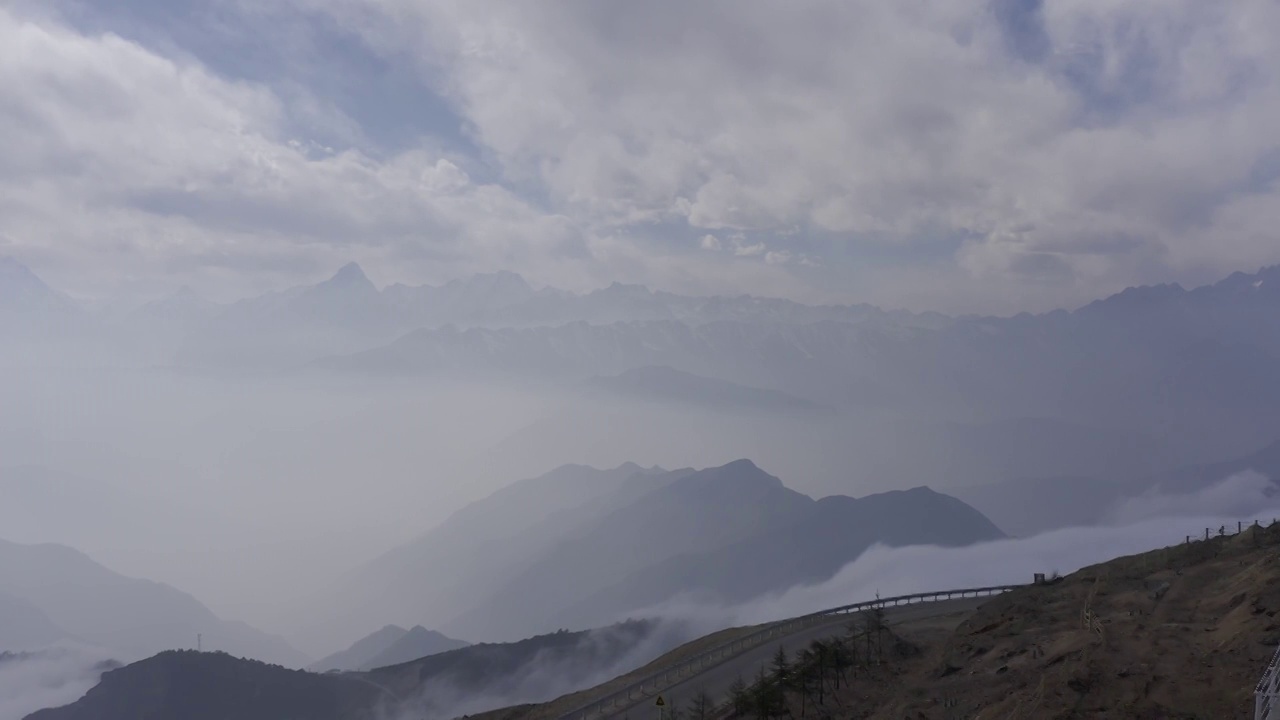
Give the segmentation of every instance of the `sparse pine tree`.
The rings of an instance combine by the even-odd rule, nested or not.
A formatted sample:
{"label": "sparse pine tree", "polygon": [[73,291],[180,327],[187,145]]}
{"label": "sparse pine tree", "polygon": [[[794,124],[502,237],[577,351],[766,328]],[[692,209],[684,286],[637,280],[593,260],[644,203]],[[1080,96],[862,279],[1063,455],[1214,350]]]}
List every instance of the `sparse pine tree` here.
{"label": "sparse pine tree", "polygon": [[752,710],[752,705],[751,698],[747,690],[746,684],[740,674],[729,687],[729,695],[733,712],[736,717],[744,717]]}
{"label": "sparse pine tree", "polygon": [[811,650],[806,649],[801,652],[799,664],[795,672],[796,679],[795,688],[801,696],[801,718],[805,718],[809,699],[809,693],[812,683],[812,679],[815,668],[814,658]]}
{"label": "sparse pine tree", "polygon": [[762,665],[752,689],[751,696],[755,713],[760,720],[769,720],[781,714],[785,704],[785,697],[779,684],[773,681]]}
{"label": "sparse pine tree", "polygon": [[771,669],[771,676],[780,684],[785,685],[789,682],[792,669],[785,649],[780,644],[772,660]]}

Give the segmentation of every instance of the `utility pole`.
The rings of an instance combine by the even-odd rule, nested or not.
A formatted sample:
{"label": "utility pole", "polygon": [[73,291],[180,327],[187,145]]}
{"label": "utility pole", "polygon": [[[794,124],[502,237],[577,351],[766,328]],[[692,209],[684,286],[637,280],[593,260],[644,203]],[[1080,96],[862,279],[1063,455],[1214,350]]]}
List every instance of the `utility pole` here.
{"label": "utility pole", "polygon": [[202,634],[198,633],[197,636],[197,651],[200,652],[202,651]]}

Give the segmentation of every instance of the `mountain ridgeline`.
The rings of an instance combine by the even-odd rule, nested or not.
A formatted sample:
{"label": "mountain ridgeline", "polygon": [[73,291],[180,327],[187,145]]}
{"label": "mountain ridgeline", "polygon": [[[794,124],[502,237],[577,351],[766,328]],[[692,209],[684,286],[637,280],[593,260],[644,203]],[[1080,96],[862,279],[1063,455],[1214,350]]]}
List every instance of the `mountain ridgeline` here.
{"label": "mountain ridgeline", "polygon": [[81,642],[108,649],[121,658],[143,657],[164,650],[194,646],[200,634],[206,647],[298,666],[305,658],[281,638],[266,634],[242,623],[223,620],[191,596],[167,585],[119,575],[72,548],[52,544],[26,545],[0,540],[0,650],[36,650],[58,640]]}
{"label": "mountain ridgeline", "polygon": [[[675,410],[637,425],[653,434],[653,447],[676,447],[688,430],[669,430],[690,407],[726,419],[725,438],[706,427],[711,450],[699,463],[741,455],[743,446],[759,447],[753,458],[790,474],[806,469],[803,459],[821,455],[824,467],[810,470],[825,492],[922,484],[959,486],[1047,476],[1132,476],[1244,455],[1280,436],[1280,266],[1234,275],[1194,290],[1172,285],[1132,288],[1072,311],[985,317],[887,311],[865,305],[816,306],[762,297],[691,297],[620,283],[582,294],[531,286],[512,272],[478,275],[437,286],[376,286],[355,263],[344,266],[328,280],[218,306],[186,290],[135,308],[107,312],[86,309],[11,258],[0,264],[0,365],[45,366],[100,364],[218,372],[237,371],[311,373],[355,381],[372,376],[545,383],[586,393],[587,398],[526,445],[545,450],[514,458],[502,474],[562,462],[580,448],[608,444],[610,435],[638,435],[621,413],[602,421],[600,403],[670,404]],[[589,461],[598,465],[652,454],[633,446]],[[595,427],[610,433],[570,444],[569,435]],[[1017,442],[1005,442],[1004,432],[1031,433]]]}
{"label": "mountain ridgeline", "polygon": [[424,622],[453,636],[499,641],[569,627],[594,627],[641,615],[662,615],[658,605],[682,596],[728,606],[801,584],[825,581],[874,544],[959,546],[1003,537],[1001,531],[977,511],[957,500],[924,487],[857,498],[834,496],[817,500],[796,492],[746,459],[718,467],[669,471],[627,464],[607,471],[572,465],[514,484],[463,509],[434,530],[390,552],[352,574],[327,595],[335,600],[331,615],[314,618],[317,625],[347,625],[353,617],[371,614],[411,623]]}
{"label": "mountain ridgeline", "polygon": [[468,643],[419,626],[407,630],[396,625],[389,625],[359,640],[346,650],[336,653],[310,665],[310,669],[322,672],[333,670],[348,671],[366,670],[405,663],[417,659],[466,647]]}
{"label": "mountain ridgeline", "polygon": [[77,701],[63,707],[40,710],[25,720],[272,720],[377,720],[390,717],[455,717],[517,703],[548,701],[567,691],[594,685],[650,661],[689,637],[687,629],[668,623],[634,621],[589,631],[552,633],[516,642],[470,646],[367,672],[305,672],[215,652],[168,651],[104,674],[100,683]]}

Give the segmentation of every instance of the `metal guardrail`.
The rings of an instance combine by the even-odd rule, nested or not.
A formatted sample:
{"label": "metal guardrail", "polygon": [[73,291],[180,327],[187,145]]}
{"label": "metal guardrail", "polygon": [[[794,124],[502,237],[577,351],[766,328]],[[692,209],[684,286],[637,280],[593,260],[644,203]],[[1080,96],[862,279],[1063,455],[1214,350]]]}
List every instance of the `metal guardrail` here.
{"label": "metal guardrail", "polygon": [[[1028,586],[1023,584],[919,593],[861,602],[821,611],[773,623],[751,634],[726,643],[636,681],[621,689],[560,716],[557,720],[587,720],[606,711],[621,709],[620,704],[649,697],[673,683],[695,676],[705,670],[723,663],[774,638],[787,636],[805,628],[828,621],[833,616],[875,608],[893,607],[908,604],[993,595]],[[1277,649],[1255,690],[1255,720],[1280,720],[1280,648]],[[1256,519],[1251,522],[1238,522],[1234,533],[1226,524],[1217,529],[1205,528],[1203,535],[1185,535],[1184,544],[1242,533],[1248,529],[1275,525],[1278,519],[1271,519],[1270,524]]]}
{"label": "metal guardrail", "polygon": [[1274,717],[1280,717],[1280,673],[1280,646],[1272,657],[1261,679],[1255,689],[1255,720],[1270,720]]}
{"label": "metal guardrail", "polygon": [[828,622],[832,617],[877,608],[884,608],[972,597],[992,596],[1028,585],[1021,584],[918,593],[860,602],[828,609],[776,622],[748,635],[730,641],[633,682],[625,687],[560,716],[558,720],[588,720],[594,716],[612,710],[622,709],[620,704],[649,697],[676,682],[692,677],[776,638],[788,636],[808,627]]}

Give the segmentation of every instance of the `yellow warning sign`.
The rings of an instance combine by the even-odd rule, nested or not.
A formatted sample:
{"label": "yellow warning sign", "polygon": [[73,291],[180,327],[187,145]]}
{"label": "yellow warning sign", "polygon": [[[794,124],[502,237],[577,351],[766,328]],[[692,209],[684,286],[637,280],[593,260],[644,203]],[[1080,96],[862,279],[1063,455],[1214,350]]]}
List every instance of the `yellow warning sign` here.
{"label": "yellow warning sign", "polygon": [[655,703],[656,706],[665,706],[665,701],[662,696],[658,696]]}

